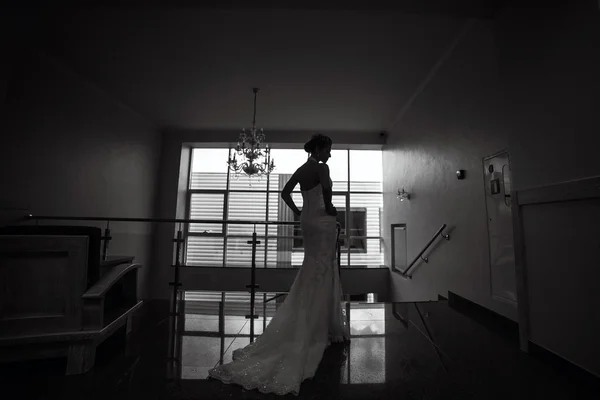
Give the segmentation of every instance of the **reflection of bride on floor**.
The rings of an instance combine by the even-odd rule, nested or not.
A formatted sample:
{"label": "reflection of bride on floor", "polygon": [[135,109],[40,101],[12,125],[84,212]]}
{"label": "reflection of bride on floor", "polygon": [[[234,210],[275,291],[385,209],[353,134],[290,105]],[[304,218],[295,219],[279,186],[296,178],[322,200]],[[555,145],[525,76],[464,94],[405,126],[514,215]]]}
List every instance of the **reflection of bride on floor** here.
{"label": "reflection of bride on floor", "polygon": [[[246,389],[257,389],[264,393],[286,394],[291,393],[298,395],[302,381],[313,377],[327,347],[333,342],[342,342],[349,339],[349,330],[342,313],[341,302],[342,294],[336,259],[337,212],[332,203],[332,184],[327,163],[330,157],[332,141],[328,136],[315,135],[303,146],[310,155],[309,160],[295,172],[282,191],[282,199],[300,217],[305,254],[303,263],[285,300],[280,306],[264,332],[256,341],[233,353],[233,362],[219,366],[209,371],[209,376],[227,383],[239,384]],[[301,213],[293,201],[290,193],[299,183],[303,198],[303,205]]]}

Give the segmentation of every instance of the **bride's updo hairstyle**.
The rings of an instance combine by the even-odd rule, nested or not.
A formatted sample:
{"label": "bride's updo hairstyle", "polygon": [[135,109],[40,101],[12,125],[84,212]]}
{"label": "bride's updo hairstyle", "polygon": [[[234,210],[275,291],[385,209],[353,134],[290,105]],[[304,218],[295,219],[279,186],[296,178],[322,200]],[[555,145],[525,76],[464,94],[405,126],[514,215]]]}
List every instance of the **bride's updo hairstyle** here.
{"label": "bride's updo hairstyle", "polygon": [[332,141],[330,137],[320,134],[314,134],[309,141],[304,144],[304,149],[307,153],[311,154],[315,152],[317,148],[323,149],[332,145]]}

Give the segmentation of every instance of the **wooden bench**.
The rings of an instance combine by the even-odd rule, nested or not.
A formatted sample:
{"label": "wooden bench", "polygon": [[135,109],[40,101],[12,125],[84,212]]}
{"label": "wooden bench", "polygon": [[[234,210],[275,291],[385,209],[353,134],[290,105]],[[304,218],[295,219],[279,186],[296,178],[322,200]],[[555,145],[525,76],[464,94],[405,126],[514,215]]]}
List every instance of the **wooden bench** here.
{"label": "wooden bench", "polygon": [[[56,357],[67,357],[66,375],[86,373],[94,366],[96,347],[123,326],[130,332],[133,313],[142,306],[143,302],[137,300],[137,271],[142,265],[134,263],[117,263],[95,282],[88,280],[89,253],[98,254],[100,244],[83,231],[81,235],[65,235],[59,233],[70,230],[61,228],[50,234],[41,234],[34,226],[28,231],[0,228],[0,362]],[[102,232],[98,228],[84,227],[95,237]],[[90,249],[90,243],[99,248]],[[97,276],[98,269],[91,274]],[[75,232],[83,227],[75,227]]]}

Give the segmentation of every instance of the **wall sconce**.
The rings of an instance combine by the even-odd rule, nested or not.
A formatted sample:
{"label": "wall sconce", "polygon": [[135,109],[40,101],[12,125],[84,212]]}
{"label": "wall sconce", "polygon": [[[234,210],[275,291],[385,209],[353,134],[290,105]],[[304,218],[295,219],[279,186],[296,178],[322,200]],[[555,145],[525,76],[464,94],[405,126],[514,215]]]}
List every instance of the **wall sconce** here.
{"label": "wall sconce", "polygon": [[405,191],[403,187],[400,191],[400,189],[398,189],[397,194],[397,198],[399,198],[401,202],[402,201],[406,200],[410,200],[410,194]]}

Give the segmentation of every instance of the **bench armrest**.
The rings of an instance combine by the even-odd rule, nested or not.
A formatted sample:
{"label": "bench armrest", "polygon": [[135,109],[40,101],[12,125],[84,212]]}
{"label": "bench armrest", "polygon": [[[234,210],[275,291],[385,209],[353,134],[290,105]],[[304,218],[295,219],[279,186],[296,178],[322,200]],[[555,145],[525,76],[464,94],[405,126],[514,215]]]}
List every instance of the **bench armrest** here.
{"label": "bench armrest", "polygon": [[[117,265],[108,272],[95,284],[82,295],[83,304],[82,317],[82,325],[83,329],[102,329],[115,318],[119,318],[121,314],[131,308],[137,301],[136,297],[137,271],[142,265],[135,263]],[[111,288],[120,282],[122,279],[126,298],[125,302],[114,309],[109,310],[105,309],[105,302],[107,294]]]}
{"label": "bench armrest", "polygon": [[95,284],[85,292],[82,296],[83,299],[88,300],[99,299],[103,298],[110,288],[116,284],[121,278],[132,271],[141,267],[141,264],[133,263],[135,264],[122,264],[114,267],[107,273]]}

